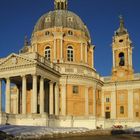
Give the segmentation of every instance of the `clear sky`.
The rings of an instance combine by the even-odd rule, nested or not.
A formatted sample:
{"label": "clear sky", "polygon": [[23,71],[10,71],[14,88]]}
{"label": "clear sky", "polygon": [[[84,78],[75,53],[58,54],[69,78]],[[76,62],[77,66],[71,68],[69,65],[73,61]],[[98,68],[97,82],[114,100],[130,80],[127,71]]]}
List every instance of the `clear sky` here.
{"label": "clear sky", "polygon": [[[133,51],[133,61],[135,72],[140,72],[140,26],[139,28],[140,22],[140,0],[69,0],[69,4],[68,9],[78,14],[87,26],[90,32],[93,44],[96,45],[95,56],[95,67],[98,72],[102,75],[110,75],[112,67],[112,53],[111,49],[112,37],[114,35],[114,31],[118,28],[119,24],[119,15],[123,15],[125,22],[125,27],[127,28],[133,43],[134,50]],[[13,52],[17,53],[21,49],[23,45],[24,40],[24,36],[27,34],[30,39],[33,28],[40,16],[49,11],[53,9],[54,5],[53,4],[53,0],[0,0],[0,57],[4,57]]]}

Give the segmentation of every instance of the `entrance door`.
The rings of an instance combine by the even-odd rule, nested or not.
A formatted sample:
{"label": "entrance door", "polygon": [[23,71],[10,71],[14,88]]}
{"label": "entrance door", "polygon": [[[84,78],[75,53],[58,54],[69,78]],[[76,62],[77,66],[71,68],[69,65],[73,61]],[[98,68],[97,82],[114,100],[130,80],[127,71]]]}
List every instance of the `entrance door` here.
{"label": "entrance door", "polygon": [[106,119],[110,119],[110,112],[105,112],[105,117]]}

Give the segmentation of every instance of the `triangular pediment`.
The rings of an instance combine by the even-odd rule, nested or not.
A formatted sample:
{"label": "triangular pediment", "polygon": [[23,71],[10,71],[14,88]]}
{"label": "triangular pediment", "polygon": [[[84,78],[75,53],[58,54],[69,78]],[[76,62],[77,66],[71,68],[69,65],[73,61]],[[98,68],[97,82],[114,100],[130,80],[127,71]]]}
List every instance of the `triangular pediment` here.
{"label": "triangular pediment", "polygon": [[1,61],[0,62],[0,70],[2,68],[15,67],[27,65],[32,64],[36,63],[35,62],[33,59],[29,58],[16,54],[13,53]]}

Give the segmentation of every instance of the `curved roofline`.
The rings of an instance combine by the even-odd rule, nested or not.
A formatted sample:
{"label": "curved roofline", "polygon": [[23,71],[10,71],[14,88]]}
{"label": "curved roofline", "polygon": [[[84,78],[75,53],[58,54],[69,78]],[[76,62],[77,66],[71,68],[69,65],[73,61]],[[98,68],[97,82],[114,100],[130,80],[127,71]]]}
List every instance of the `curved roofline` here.
{"label": "curved roofline", "polygon": [[64,14],[64,16],[68,16],[68,15],[64,13],[67,13],[72,16],[75,17],[75,22],[79,22],[79,25],[75,25],[75,27],[73,22],[73,27],[69,27],[69,25],[67,25],[66,21],[61,21],[60,20],[61,24],[65,24],[61,26],[59,25],[52,25],[51,23],[57,24],[56,23],[60,21],[55,21],[57,20],[53,17],[54,20],[52,21],[54,22],[50,21],[51,26],[50,24],[50,27],[46,27],[46,30],[47,29],[55,27],[61,27],[65,28],[66,27],[77,30],[80,30],[86,33],[84,34],[89,38],[91,39],[89,31],[86,25],[85,24],[78,15],[71,11],[67,10],[52,10],[54,11],[50,11],[42,15],[37,22],[34,28],[33,33],[38,32],[36,31],[40,31],[44,29],[45,29],[45,27],[41,27],[44,26],[43,23],[43,22],[45,19],[45,17],[49,17],[49,15],[52,16],[56,16],[56,13],[58,17],[60,13],[61,14]]}

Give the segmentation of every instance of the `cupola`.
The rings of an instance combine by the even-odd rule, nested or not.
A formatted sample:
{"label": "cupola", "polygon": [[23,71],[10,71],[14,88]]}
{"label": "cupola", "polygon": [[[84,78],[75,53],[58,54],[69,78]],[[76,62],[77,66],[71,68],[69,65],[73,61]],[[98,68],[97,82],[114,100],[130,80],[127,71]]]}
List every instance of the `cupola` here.
{"label": "cupola", "polygon": [[67,10],[68,1],[66,0],[55,0],[54,2],[54,6],[55,10]]}

